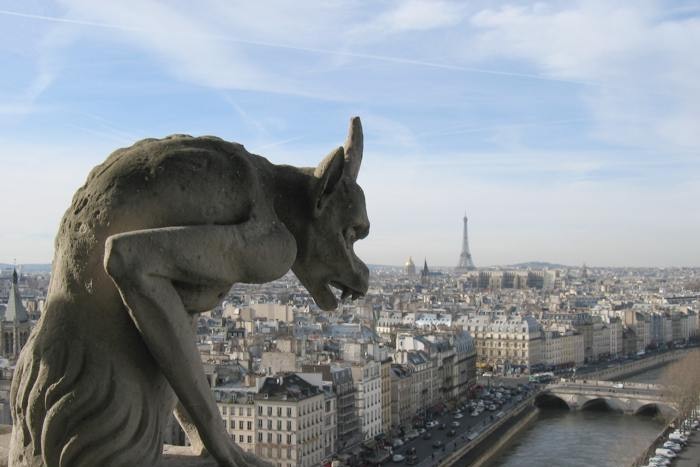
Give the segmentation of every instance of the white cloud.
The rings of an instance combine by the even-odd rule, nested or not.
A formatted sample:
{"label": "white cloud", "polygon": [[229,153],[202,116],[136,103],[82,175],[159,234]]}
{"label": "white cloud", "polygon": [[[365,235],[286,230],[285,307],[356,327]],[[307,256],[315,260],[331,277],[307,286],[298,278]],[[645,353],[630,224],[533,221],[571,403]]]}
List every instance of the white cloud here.
{"label": "white cloud", "polygon": [[113,148],[113,143],[104,143],[100,146],[88,147],[77,144],[71,146],[52,143],[29,142],[21,143],[0,138],[0,167],[2,167],[2,179],[0,183],[0,199],[5,200],[0,205],[0,218],[3,222],[3,227],[0,231],[0,262],[5,262],[16,257],[19,263],[49,262],[53,255],[53,242],[61,217],[69,206],[74,192],[84,183],[91,168],[101,162]]}
{"label": "white cloud", "polygon": [[664,4],[659,2],[614,3],[606,2],[558,3],[540,3],[530,7],[508,6],[480,11],[472,16],[471,23],[477,33],[463,45],[463,58],[474,61],[494,60],[498,57],[522,61],[552,77],[592,83],[579,91],[595,120],[594,134],[616,144],[664,149],[700,148],[700,81],[694,78],[700,74],[700,57],[694,49],[700,38],[700,18],[664,19]]}
{"label": "white cloud", "polygon": [[[579,154],[529,154],[518,163],[515,155],[487,154],[462,154],[461,159],[465,162],[440,165],[427,160],[406,161],[398,156],[368,154],[364,161],[361,182],[366,192],[372,233],[368,239],[358,244],[358,253],[372,262],[400,264],[411,254],[415,258],[428,257],[429,264],[449,266],[456,264],[461,244],[461,216],[466,208],[470,221],[470,241],[475,260],[480,266],[538,260],[576,264],[645,266],[654,265],[698,265],[700,251],[695,246],[700,219],[688,215],[688,200],[700,198],[700,186],[697,181],[679,182],[647,181],[643,184],[617,179],[591,179],[582,175],[592,171],[609,169],[608,157]],[[504,164],[495,166],[491,161],[502,159]],[[509,171],[509,177],[504,177],[500,170]]]}
{"label": "white cloud", "polygon": [[372,19],[351,32],[351,36],[355,37],[366,36],[369,42],[376,41],[377,35],[380,37],[391,34],[439,29],[453,27],[464,19],[466,9],[463,3],[438,0],[410,0],[395,2],[391,8],[377,15]]}

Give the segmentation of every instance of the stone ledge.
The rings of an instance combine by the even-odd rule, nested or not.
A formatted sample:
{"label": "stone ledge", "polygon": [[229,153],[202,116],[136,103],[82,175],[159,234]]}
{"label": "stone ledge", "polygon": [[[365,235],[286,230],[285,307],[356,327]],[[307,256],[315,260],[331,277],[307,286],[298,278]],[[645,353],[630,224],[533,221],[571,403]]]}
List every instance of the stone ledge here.
{"label": "stone ledge", "polygon": [[210,457],[202,457],[194,455],[191,451],[189,447],[166,445],[164,445],[163,454],[163,459],[161,462],[161,467],[218,467],[218,463]]}
{"label": "stone ledge", "polygon": [[[158,467],[218,467],[218,463],[210,457],[202,457],[194,455],[191,451],[189,447],[164,445],[163,452],[163,458]],[[0,467],[8,467],[8,458],[11,433],[11,426],[0,425]]]}

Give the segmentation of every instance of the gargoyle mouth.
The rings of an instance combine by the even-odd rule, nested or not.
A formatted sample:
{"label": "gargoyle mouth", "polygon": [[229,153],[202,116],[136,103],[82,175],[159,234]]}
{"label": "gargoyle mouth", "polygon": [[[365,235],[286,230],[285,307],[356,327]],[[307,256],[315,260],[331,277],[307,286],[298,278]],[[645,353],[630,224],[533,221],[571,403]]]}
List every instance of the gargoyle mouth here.
{"label": "gargoyle mouth", "polygon": [[349,297],[351,297],[351,300],[355,300],[360,297],[364,296],[364,293],[357,290],[342,283],[338,281],[330,281],[330,285],[342,292],[340,298],[342,302]]}

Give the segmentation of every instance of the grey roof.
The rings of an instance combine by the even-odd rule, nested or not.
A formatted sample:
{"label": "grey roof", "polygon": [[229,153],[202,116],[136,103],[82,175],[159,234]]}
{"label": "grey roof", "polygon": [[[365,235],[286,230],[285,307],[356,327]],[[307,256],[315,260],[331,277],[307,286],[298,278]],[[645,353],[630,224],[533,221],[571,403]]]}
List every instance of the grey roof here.
{"label": "grey roof", "polygon": [[318,395],[322,392],[320,388],[307,382],[307,381],[295,374],[287,374],[273,377],[267,377],[260,390],[260,394],[269,398],[288,400],[301,400]]}
{"label": "grey roof", "polygon": [[29,316],[21,300],[17,285],[18,279],[16,271],[13,274],[12,285],[10,289],[8,303],[5,312],[4,321],[15,322],[25,322],[29,321]]}

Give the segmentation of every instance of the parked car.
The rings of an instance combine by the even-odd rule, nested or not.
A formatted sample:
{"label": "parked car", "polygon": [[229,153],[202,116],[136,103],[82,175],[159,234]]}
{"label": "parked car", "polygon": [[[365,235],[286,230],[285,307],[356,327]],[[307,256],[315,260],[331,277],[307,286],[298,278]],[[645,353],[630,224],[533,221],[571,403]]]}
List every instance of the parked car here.
{"label": "parked car", "polygon": [[671,462],[668,458],[661,456],[655,456],[651,458],[650,457],[649,461],[651,465],[658,466],[667,466],[671,464]]}
{"label": "parked car", "polygon": [[394,454],[392,458],[392,461],[396,463],[400,463],[404,461],[406,459],[404,455],[397,453],[398,454]]}
{"label": "parked car", "polygon": [[443,441],[439,440],[435,440],[432,444],[432,447],[436,449],[443,447],[444,445]]}
{"label": "parked car", "polygon": [[392,440],[392,447],[396,448],[399,447],[403,446],[404,443],[402,439],[400,438],[396,438]]}
{"label": "parked car", "polygon": [[454,415],[454,417],[455,419],[459,419],[463,418],[463,414],[462,413],[458,413]]}
{"label": "parked car", "polygon": [[661,456],[671,459],[675,458],[677,455],[675,452],[669,449],[663,448],[658,448],[655,450],[655,454]]}
{"label": "parked car", "polygon": [[451,429],[447,434],[448,437],[452,437],[456,436],[456,431],[453,429]]}
{"label": "parked car", "polygon": [[417,465],[419,462],[419,460],[417,456],[416,455],[412,455],[407,458],[406,463],[408,465]]}
{"label": "parked car", "polygon": [[432,434],[430,432],[426,432],[422,435],[422,439],[425,440],[430,440],[432,438]]}
{"label": "parked car", "polygon": [[461,424],[457,421],[452,421],[451,424],[451,426],[455,427],[459,427],[460,425]]}
{"label": "parked car", "polygon": [[672,441],[667,441],[663,444],[663,448],[670,449],[677,453],[681,451],[683,447],[679,444]]}

